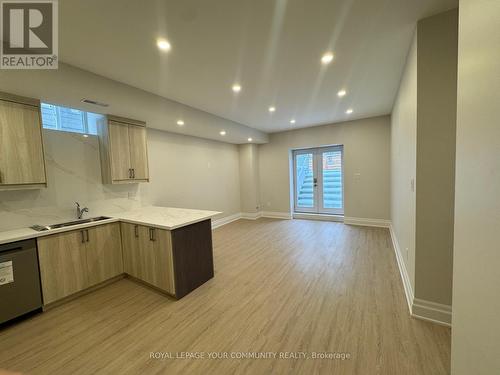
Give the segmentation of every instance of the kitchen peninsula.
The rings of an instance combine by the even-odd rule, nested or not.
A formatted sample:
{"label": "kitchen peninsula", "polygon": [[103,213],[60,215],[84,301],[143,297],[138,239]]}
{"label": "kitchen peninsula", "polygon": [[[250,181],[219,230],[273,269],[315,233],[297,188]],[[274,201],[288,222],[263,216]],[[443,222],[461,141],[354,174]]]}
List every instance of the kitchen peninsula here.
{"label": "kitchen peninsula", "polygon": [[37,230],[25,228],[0,233],[0,244],[4,244],[36,239],[43,303],[45,307],[94,289],[124,275],[170,295],[178,299],[191,292],[214,276],[212,245],[211,218],[220,212],[164,207],[151,206],[133,210],[111,214],[100,212],[101,216],[90,219],[65,223],[65,226],[39,226]]}

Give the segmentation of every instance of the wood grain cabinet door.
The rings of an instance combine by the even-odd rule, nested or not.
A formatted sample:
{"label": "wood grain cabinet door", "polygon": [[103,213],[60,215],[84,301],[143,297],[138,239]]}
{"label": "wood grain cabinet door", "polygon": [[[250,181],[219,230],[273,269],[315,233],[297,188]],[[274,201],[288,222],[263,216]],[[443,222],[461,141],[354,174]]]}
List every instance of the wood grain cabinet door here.
{"label": "wood grain cabinet door", "polygon": [[87,268],[85,238],[85,234],[82,230],[69,232],[37,238],[40,271],[44,305],[53,302],[89,287],[89,281],[87,277]]}
{"label": "wood grain cabinet door", "polygon": [[130,154],[130,164],[133,171],[133,179],[138,180],[149,180],[148,162],[147,147],[147,142],[146,127],[130,125],[129,126]]}
{"label": "wood grain cabinet door", "polygon": [[113,181],[130,180],[131,176],[130,148],[129,137],[129,126],[127,125],[112,121],[108,121],[109,131],[109,145],[110,161],[111,177]]}
{"label": "wood grain cabinet door", "polygon": [[90,285],[94,285],[119,275],[123,273],[122,245],[120,227],[119,223],[114,223],[110,224],[102,225],[86,229],[86,259],[89,283]]}
{"label": "wood grain cabinet door", "polygon": [[42,184],[46,184],[45,168],[43,151],[41,130],[40,111],[39,107],[2,100],[0,100],[0,186],[5,185]]}
{"label": "wood grain cabinet door", "polygon": [[144,252],[143,248],[145,242],[147,246],[148,239],[147,228],[143,226],[134,224],[125,223],[121,223],[121,229],[123,249],[124,272],[136,278],[141,279],[144,277],[145,258],[144,260],[142,256]]}
{"label": "wood grain cabinet door", "polygon": [[175,289],[174,272],[173,259],[171,235],[170,231],[154,228],[151,234],[151,240],[152,244],[151,248],[153,261],[151,266],[153,270],[154,279],[152,284],[161,289],[175,296]]}

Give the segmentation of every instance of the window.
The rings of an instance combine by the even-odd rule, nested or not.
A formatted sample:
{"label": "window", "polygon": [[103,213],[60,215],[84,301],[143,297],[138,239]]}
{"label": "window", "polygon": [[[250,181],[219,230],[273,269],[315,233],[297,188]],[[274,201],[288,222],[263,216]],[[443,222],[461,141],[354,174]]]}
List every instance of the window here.
{"label": "window", "polygon": [[55,130],[89,134],[97,134],[97,121],[105,116],[103,115],[55,105],[46,103],[42,103],[41,106],[43,128]]}

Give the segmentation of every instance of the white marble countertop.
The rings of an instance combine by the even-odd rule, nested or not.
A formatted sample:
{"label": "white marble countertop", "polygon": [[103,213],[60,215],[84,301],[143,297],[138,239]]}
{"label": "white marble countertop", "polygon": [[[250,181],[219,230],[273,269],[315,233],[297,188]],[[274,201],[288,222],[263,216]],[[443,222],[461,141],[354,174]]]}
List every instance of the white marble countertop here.
{"label": "white marble countertop", "polygon": [[191,209],[151,206],[125,212],[115,215],[121,221],[136,224],[152,226],[162,229],[171,230],[199,222],[213,217],[221,213],[216,211],[197,210]]}
{"label": "white marble countertop", "polygon": [[0,244],[8,243],[18,241],[69,231],[120,221],[141,225],[145,225],[162,229],[171,230],[209,219],[221,213],[222,212],[168,207],[149,206],[133,210],[121,212],[110,215],[105,214],[92,215],[92,217],[103,216],[109,217],[109,219],[50,230],[40,232],[30,228],[23,228],[6,231],[0,231]]}

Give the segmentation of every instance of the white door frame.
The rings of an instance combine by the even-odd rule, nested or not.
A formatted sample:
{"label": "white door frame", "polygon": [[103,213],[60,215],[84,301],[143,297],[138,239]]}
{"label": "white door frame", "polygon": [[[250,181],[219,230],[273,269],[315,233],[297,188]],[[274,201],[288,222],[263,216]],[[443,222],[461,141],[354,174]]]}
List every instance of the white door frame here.
{"label": "white door frame", "polygon": [[[327,214],[336,215],[344,215],[344,170],[343,145],[336,145],[334,146],[325,146],[321,147],[295,150],[292,151],[293,165],[293,183],[294,205],[294,212],[301,213]],[[342,208],[325,208],[323,200],[323,153],[332,151],[341,151],[341,156]],[[298,204],[297,179],[296,156],[302,154],[312,154],[313,162],[313,207],[299,207]]]}

